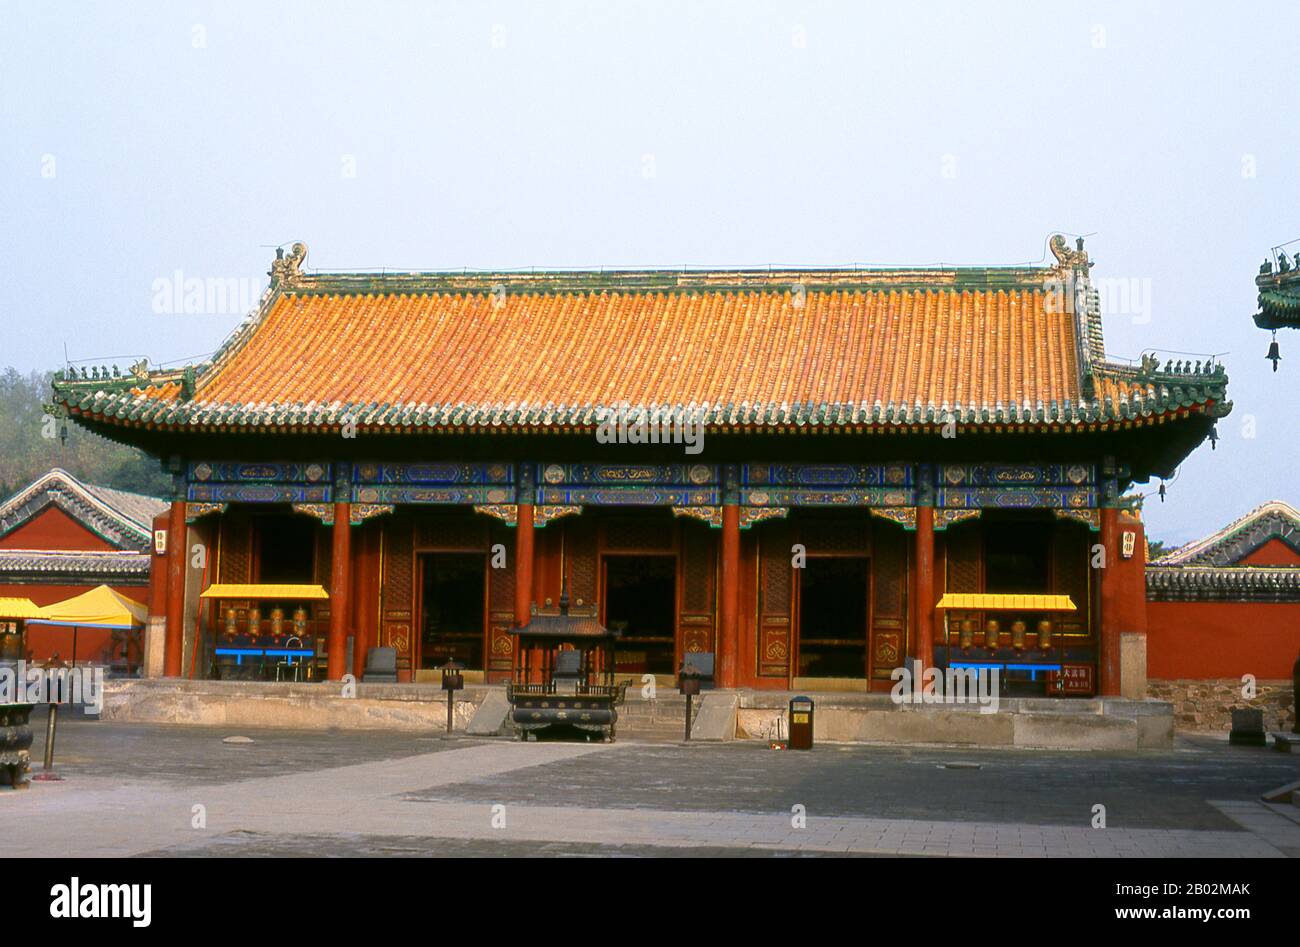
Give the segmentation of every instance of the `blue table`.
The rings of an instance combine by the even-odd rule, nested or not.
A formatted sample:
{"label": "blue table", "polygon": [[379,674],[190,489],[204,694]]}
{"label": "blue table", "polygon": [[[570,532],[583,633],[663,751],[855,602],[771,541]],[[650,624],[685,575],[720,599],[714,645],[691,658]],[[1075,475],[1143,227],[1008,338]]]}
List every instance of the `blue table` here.
{"label": "blue table", "polygon": [[296,656],[300,661],[314,656],[314,651],[309,649],[264,648],[251,647],[219,647],[214,650],[216,655],[235,656],[237,666],[242,665],[243,657],[284,657],[291,665]]}
{"label": "blue table", "polygon": [[956,669],[986,669],[997,668],[1008,671],[1014,670],[1030,672],[1030,680],[1037,682],[1037,672],[1060,672],[1062,666],[1058,664],[1022,664],[994,662],[952,662],[949,666]]}

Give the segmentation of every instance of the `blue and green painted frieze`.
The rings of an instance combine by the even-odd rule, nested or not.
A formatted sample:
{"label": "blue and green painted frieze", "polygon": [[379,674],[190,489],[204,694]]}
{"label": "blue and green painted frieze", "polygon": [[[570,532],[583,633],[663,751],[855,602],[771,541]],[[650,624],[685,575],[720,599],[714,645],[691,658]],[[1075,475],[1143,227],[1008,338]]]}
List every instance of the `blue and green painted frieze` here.
{"label": "blue and green painted frieze", "polygon": [[964,463],[960,464],[869,463],[756,463],[729,465],[732,500],[725,497],[723,467],[713,463],[654,464],[463,462],[269,462],[195,461],[185,467],[187,500],[206,503],[326,503],[342,500],[366,504],[472,505],[517,503],[530,496],[537,505],[713,507],[731,501],[746,507],[838,507],[901,508],[932,503],[940,509],[1091,509],[1100,505],[1101,491],[1095,464]]}
{"label": "blue and green painted frieze", "polygon": [[583,505],[708,506],[721,504],[720,472],[716,465],[700,464],[647,464],[544,463],[536,465],[537,503],[549,505]]}
{"label": "blue and green painted frieze", "polygon": [[199,461],[189,463],[186,468],[186,499],[190,502],[213,503],[313,503],[332,502],[334,490],[332,480],[334,466],[327,462],[230,462]]}

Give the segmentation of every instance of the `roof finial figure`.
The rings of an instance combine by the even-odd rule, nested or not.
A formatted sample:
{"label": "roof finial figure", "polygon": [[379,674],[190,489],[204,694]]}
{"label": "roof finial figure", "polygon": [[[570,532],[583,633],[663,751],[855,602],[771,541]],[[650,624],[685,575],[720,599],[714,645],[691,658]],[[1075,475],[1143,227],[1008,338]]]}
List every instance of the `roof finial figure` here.
{"label": "roof finial figure", "polygon": [[282,248],[277,248],[276,257],[272,265],[272,269],[268,274],[271,278],[273,284],[286,285],[294,285],[302,275],[301,268],[306,259],[307,251],[306,244],[299,242],[295,242],[286,256]]}
{"label": "roof finial figure", "polygon": [[1050,249],[1060,266],[1068,268],[1081,268],[1087,271],[1093,265],[1084,249],[1084,241],[1082,237],[1077,238],[1075,250],[1068,249],[1064,235],[1057,234],[1052,237],[1050,243]]}

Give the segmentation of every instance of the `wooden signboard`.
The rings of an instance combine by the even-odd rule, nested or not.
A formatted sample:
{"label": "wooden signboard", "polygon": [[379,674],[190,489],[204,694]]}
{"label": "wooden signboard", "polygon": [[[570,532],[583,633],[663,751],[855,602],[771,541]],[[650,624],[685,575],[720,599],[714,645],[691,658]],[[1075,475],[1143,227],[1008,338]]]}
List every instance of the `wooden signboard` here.
{"label": "wooden signboard", "polygon": [[1094,667],[1089,664],[1063,664],[1061,670],[1048,672],[1047,682],[1049,694],[1062,694],[1068,696],[1091,696],[1094,692]]}

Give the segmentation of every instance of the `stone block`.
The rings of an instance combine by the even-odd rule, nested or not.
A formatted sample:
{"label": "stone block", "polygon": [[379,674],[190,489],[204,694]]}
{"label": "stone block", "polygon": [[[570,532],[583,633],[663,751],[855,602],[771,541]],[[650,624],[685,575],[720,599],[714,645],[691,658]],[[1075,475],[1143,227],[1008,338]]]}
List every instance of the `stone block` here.
{"label": "stone block", "polygon": [[1123,697],[1135,700],[1141,700],[1147,696],[1147,637],[1145,633],[1131,632],[1122,632],[1120,636],[1120,692]]}
{"label": "stone block", "polygon": [[933,708],[912,709],[904,708],[890,711],[868,711],[862,713],[856,731],[856,740],[870,742],[948,744],[979,746],[1007,746],[1012,744],[1015,713],[1002,713],[981,714],[974,710],[957,710]]}
{"label": "stone block", "polygon": [[1231,712],[1231,730],[1229,734],[1229,742],[1234,745],[1264,746],[1268,743],[1264,727],[1264,714],[1261,709],[1253,708],[1233,708]]}
{"label": "stone block", "polygon": [[1014,716],[1014,746],[1059,749],[1096,749],[1113,750],[1136,749],[1140,743],[1136,719],[1110,716],[1082,716],[1066,717],[1044,714],[1019,714]]}

